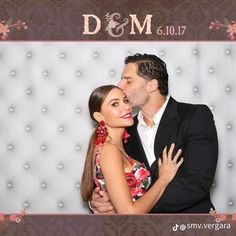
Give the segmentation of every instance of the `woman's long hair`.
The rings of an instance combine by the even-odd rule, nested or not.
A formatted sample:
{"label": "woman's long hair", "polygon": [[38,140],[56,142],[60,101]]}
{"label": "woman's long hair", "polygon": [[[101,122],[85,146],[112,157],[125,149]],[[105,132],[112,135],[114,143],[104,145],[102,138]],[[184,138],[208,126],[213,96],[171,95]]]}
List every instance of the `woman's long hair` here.
{"label": "woman's long hair", "polygon": [[[91,199],[94,188],[95,187],[93,178],[94,176],[94,160],[95,138],[95,131],[94,131],[90,139],[86,156],[83,173],[81,181],[81,194],[83,201],[87,201]],[[93,121],[96,121],[93,116],[94,112],[99,112],[101,111],[101,107],[103,103],[109,92],[113,89],[118,87],[114,85],[105,85],[97,88],[91,93],[88,104],[89,108],[90,116]]]}

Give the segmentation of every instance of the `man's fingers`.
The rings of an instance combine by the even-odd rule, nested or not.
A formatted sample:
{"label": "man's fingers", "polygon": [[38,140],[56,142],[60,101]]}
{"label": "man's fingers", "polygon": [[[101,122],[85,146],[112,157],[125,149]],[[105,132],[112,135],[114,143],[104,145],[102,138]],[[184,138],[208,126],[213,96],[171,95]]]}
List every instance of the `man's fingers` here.
{"label": "man's fingers", "polygon": [[102,190],[100,192],[99,190],[99,194],[102,198],[103,202],[110,202],[110,200],[106,191]]}
{"label": "man's fingers", "polygon": [[113,206],[112,206],[110,201],[105,201],[107,202],[103,201],[96,201],[98,200],[94,201],[92,199],[91,204],[91,206],[97,210],[99,211],[100,208],[104,208],[108,210],[114,209],[113,208]]}
{"label": "man's fingers", "polygon": [[100,192],[100,188],[98,187],[96,187],[93,192],[92,196],[92,200],[99,200],[101,197],[99,193]]}
{"label": "man's fingers", "polygon": [[115,214],[117,213],[113,210],[107,211],[105,211],[101,213],[101,212],[95,210],[94,213],[95,214],[106,215],[111,214]]}

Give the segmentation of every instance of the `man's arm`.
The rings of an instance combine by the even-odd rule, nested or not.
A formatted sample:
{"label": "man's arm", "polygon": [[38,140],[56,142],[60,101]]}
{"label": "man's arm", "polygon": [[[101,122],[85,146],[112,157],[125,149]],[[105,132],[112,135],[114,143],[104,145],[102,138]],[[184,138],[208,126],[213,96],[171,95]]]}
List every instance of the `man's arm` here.
{"label": "man's arm", "polygon": [[169,185],[160,199],[152,210],[152,212],[171,212],[169,213],[181,212],[196,205],[208,197],[210,188],[214,177],[218,156],[218,143],[216,130],[212,114],[207,106],[199,106],[190,123],[186,132],[185,141],[183,149],[184,164],[183,165],[183,173],[181,177],[176,177]]}

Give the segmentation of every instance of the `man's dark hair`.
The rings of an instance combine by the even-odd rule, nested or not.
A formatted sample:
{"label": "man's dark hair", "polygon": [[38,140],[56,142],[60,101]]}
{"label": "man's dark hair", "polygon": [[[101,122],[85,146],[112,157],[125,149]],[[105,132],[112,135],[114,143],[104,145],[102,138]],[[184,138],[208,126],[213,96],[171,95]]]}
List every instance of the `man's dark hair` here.
{"label": "man's dark hair", "polygon": [[141,77],[148,80],[155,79],[158,81],[158,88],[161,94],[165,96],[169,95],[168,94],[168,75],[165,62],[155,55],[149,54],[144,54],[136,53],[135,55],[129,56],[125,58],[125,64],[131,63],[135,63],[138,67],[137,68],[137,74]]}

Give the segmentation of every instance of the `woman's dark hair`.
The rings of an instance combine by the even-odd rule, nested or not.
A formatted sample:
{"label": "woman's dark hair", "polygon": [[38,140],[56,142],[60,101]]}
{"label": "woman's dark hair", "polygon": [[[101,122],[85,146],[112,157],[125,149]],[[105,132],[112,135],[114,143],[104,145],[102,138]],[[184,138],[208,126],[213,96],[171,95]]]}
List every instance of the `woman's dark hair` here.
{"label": "woman's dark hair", "polygon": [[[83,175],[82,174],[81,187],[81,195],[83,200],[86,201],[90,200],[92,196],[92,193],[94,189],[93,173],[94,167],[94,151],[95,143],[94,145],[95,137],[95,132],[93,132],[90,139],[88,148],[85,161]],[[97,88],[92,92],[89,98],[89,102],[88,103],[90,115],[91,119],[95,121],[94,117],[93,116],[94,112],[99,112],[101,111],[101,107],[108,94],[112,89],[116,88],[120,89],[117,86],[113,85],[105,85]]]}
{"label": "woman's dark hair", "polygon": [[158,88],[161,94],[165,96],[169,95],[168,94],[168,75],[165,62],[155,55],[149,54],[142,54],[136,53],[135,55],[129,56],[125,58],[125,64],[131,63],[135,63],[137,66],[137,74],[141,77],[148,80],[156,79],[158,82]]}

